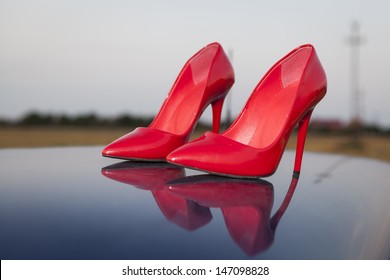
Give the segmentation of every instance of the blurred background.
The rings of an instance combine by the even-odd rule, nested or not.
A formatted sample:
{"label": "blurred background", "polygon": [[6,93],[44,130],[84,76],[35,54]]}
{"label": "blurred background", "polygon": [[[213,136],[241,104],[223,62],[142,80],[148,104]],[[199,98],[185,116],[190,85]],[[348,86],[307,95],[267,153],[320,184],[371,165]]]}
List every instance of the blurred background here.
{"label": "blurred background", "polygon": [[[214,41],[221,43],[230,57],[235,70],[236,82],[224,107],[225,128],[240,112],[256,84],[269,68],[284,55],[301,44],[310,43],[314,45],[328,77],[328,93],[314,111],[306,149],[314,151],[344,153],[373,157],[390,161],[390,96],[387,83],[390,42],[390,16],[390,0],[336,0],[318,1],[302,0],[290,1],[286,0],[266,1],[256,0],[224,1],[202,0],[176,1],[130,0],[0,0],[0,147],[28,147],[70,145],[105,145],[138,125],[147,125],[158,111],[183,65],[199,49]],[[212,111],[208,109],[202,117],[197,134],[209,128]]]}

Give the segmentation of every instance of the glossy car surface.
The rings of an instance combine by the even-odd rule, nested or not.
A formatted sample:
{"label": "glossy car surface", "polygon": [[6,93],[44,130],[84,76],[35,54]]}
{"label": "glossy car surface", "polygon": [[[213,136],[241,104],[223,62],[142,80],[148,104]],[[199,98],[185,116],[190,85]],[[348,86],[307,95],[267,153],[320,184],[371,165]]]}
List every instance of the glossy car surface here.
{"label": "glossy car surface", "polygon": [[285,153],[277,171],[273,176],[257,180],[228,179],[177,167],[164,163],[138,163],[101,157],[101,147],[74,147],[68,148],[24,149],[0,149],[0,259],[388,259],[390,255],[390,165],[380,161],[336,155],[305,153],[300,181],[291,178],[294,154],[291,150]]}

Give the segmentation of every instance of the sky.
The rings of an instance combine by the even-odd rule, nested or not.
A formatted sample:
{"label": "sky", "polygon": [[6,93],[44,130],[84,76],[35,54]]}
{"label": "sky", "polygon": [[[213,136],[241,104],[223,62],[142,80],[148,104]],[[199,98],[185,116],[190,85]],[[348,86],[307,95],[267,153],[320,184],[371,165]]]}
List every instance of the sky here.
{"label": "sky", "polygon": [[[390,0],[326,0],[322,1],[304,0],[280,0],[270,1],[254,0],[227,1],[198,0],[194,1],[108,0],[0,0],[0,118],[16,119],[33,110],[45,113],[77,114],[93,112],[103,116],[114,116],[124,113],[155,116],[185,62],[202,47],[212,42],[219,42],[230,56],[235,70],[236,81],[229,95],[233,117],[238,115],[256,85],[268,69],[278,60],[297,46],[307,43],[313,44],[326,72],[328,80],[328,93],[314,110],[313,118],[349,121],[351,117],[351,48],[348,43],[352,21],[358,20],[363,41],[359,51],[359,86],[362,97],[361,115],[365,122],[390,128],[390,92],[388,88],[390,57]],[[202,119],[211,119],[209,108]]]}

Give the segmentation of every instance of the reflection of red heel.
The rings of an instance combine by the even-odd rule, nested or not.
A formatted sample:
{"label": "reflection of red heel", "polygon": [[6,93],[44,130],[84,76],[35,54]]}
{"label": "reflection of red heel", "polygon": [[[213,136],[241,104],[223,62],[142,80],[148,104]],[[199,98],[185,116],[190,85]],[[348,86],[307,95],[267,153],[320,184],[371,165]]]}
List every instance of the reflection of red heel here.
{"label": "reflection of red heel", "polygon": [[[232,238],[240,247],[243,251],[249,255],[254,255],[267,249],[273,243],[277,221],[275,221],[275,227],[271,228],[270,223],[270,219],[274,198],[274,189],[271,183],[263,180],[254,180],[231,178],[227,178],[219,176],[204,175],[186,177],[177,179],[168,183],[170,191],[184,199],[196,201],[197,204],[206,207],[213,207],[221,209],[225,222],[227,228]],[[280,213],[280,217],[284,214]]]}
{"label": "reflection of red heel", "polygon": [[299,124],[298,139],[294,171],[296,175],[299,174],[307,128],[312,110],[325,95],[327,83],[325,73],[318,58],[313,45],[304,45],[295,49],[280,60],[270,69],[256,87],[243,110],[231,127],[221,134],[208,132],[196,140],[177,149],[168,155],[167,160],[171,163],[212,173],[236,177],[255,177],[272,175],[276,170],[283,154],[290,135],[295,126]]}
{"label": "reflection of red heel", "polygon": [[220,125],[220,117],[224,99],[234,82],[234,74],[233,69],[228,59],[221,46],[217,43],[212,43],[202,49],[197,53],[186,63],[175,82],[168,96],[154,120],[147,128],[140,127],[116,140],[103,149],[102,155],[109,157],[153,161],[165,161],[166,156],[175,149],[188,142],[192,132],[198,119],[207,106],[211,104],[213,113],[213,132],[218,133]]}
{"label": "reflection of red heel", "polygon": [[197,204],[192,201],[179,197],[172,193],[166,190],[156,190],[151,192],[152,193],[156,201],[161,212],[166,218],[166,219],[175,224],[186,230],[191,231],[195,230],[202,227],[211,221],[212,215],[210,209]]}
{"label": "reflection of red heel", "polygon": [[119,182],[131,185],[137,188],[150,191],[164,216],[170,221],[187,230],[194,230],[207,224],[212,218],[212,216],[209,208],[201,206],[193,202],[177,196],[166,189],[166,182],[176,180],[184,177],[185,173],[184,169],[167,163],[154,163],[125,161],[102,168],[101,173],[106,177]]}
{"label": "reflection of red heel", "polygon": [[293,196],[298,183],[298,178],[292,177],[287,193],[282,203],[271,218],[272,207],[274,200],[274,186],[269,182],[257,179],[255,180],[248,179],[228,178],[220,176],[204,175],[197,175],[176,179],[167,183],[171,192],[184,199],[196,201],[197,205],[220,208],[223,214],[226,226],[233,240],[249,255],[254,255],[268,249],[273,243],[277,226],[286,211]]}

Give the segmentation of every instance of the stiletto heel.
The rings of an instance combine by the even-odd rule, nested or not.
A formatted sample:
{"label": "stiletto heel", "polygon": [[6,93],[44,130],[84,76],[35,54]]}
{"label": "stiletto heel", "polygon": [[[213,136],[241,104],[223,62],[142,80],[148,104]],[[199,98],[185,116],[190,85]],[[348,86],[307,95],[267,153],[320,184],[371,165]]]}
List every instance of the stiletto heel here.
{"label": "stiletto heel", "polygon": [[313,110],[313,109],[306,113],[306,115],[299,121],[298,130],[297,142],[295,159],[294,168],[293,174],[294,178],[298,179],[300,174],[301,166],[303,155],[304,148],[305,144],[306,136],[308,129],[310,120]]}
{"label": "stiletto heel", "polygon": [[212,126],[212,130],[214,133],[218,133],[220,129],[221,117],[222,109],[225,97],[217,100],[212,103],[212,115],[213,121]]}
{"label": "stiletto heel", "polygon": [[294,171],[296,171],[298,176],[300,170],[305,139],[311,112],[318,102],[325,96],[327,84],[325,73],[312,45],[307,44],[294,49],[275,64],[266,74],[255,88],[243,110],[233,124],[222,134],[216,134],[212,132],[207,132],[199,138],[175,150],[167,156],[167,161],[182,166],[202,170],[210,173],[238,177],[255,177],[270,176],[276,171],[291,133],[299,122],[299,133]]}
{"label": "stiletto heel", "polygon": [[234,82],[234,71],[228,58],[220,44],[216,43],[212,43],[203,48],[187,61],[177,78],[159,112],[149,127],[140,127],[116,140],[103,149],[102,155],[108,157],[149,161],[165,161],[167,155],[175,149],[188,142],[197,121],[207,106],[211,104],[213,108],[213,131],[218,132],[220,124],[220,117],[223,100],[227,94]]}

